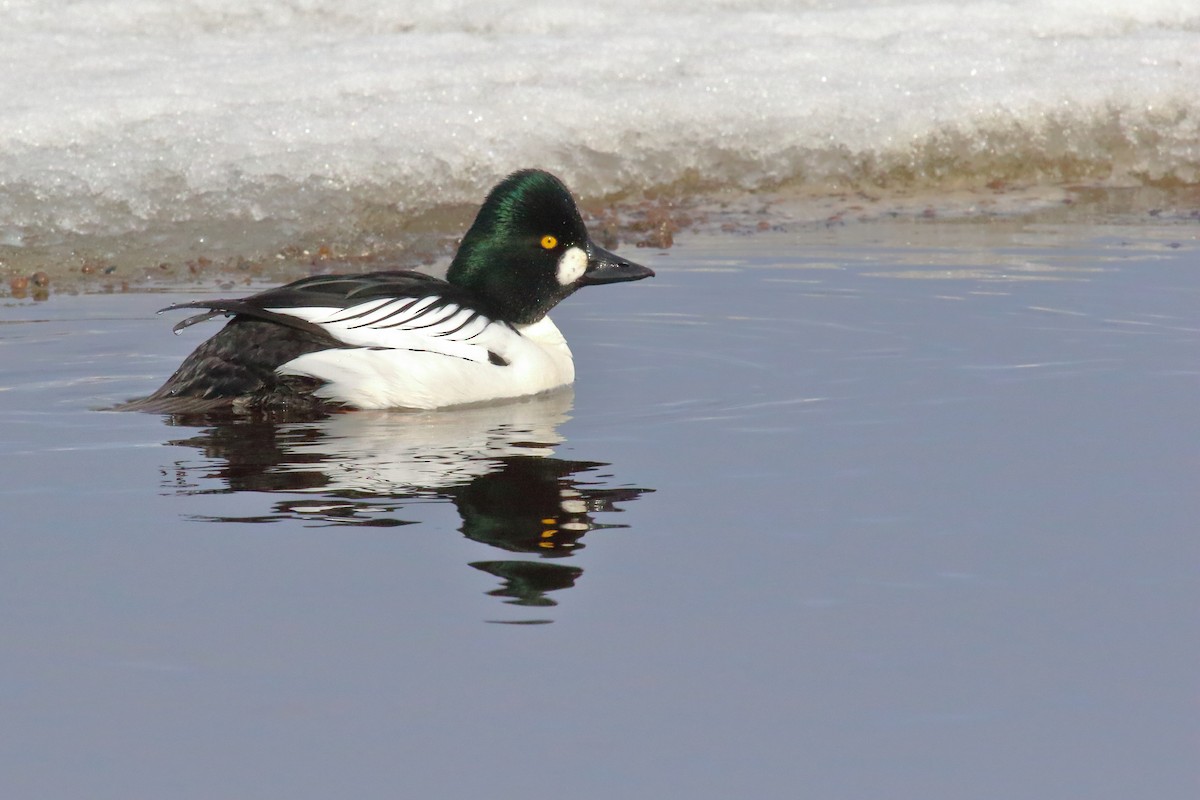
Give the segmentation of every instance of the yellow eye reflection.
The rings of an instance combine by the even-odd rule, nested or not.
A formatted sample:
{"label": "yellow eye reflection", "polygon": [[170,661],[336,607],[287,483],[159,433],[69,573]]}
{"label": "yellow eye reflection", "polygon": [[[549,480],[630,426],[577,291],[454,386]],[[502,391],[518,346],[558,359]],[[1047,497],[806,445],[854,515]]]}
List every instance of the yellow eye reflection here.
{"label": "yellow eye reflection", "polygon": [[558,244],[558,239],[552,235],[544,235],[540,241],[540,246],[547,250],[553,250]]}

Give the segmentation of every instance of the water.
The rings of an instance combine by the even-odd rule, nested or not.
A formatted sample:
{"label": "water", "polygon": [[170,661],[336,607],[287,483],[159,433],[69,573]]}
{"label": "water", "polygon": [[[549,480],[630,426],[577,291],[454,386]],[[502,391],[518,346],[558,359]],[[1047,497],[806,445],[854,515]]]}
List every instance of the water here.
{"label": "water", "polygon": [[670,252],[637,252],[659,277],[634,285],[583,290],[554,312],[580,367],[574,392],[469,413],[340,415],[326,421],[271,427],[93,410],[154,388],[204,332],[173,336],[155,309],[193,294],[137,292],[6,302],[0,334],[0,457],[5,530],[0,536],[0,793],[7,797],[583,797],[1194,798],[1195,790],[1197,419],[1199,258],[1194,225],[1082,226],[1045,216],[986,222],[923,221],[810,228],[802,235],[684,237]]}

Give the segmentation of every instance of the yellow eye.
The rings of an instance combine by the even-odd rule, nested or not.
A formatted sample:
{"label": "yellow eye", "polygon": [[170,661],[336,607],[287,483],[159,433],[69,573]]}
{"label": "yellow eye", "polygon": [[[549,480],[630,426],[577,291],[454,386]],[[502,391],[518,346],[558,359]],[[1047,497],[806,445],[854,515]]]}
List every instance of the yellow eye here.
{"label": "yellow eye", "polygon": [[552,235],[544,235],[541,240],[540,243],[543,248],[547,250],[554,249],[558,244],[557,238]]}

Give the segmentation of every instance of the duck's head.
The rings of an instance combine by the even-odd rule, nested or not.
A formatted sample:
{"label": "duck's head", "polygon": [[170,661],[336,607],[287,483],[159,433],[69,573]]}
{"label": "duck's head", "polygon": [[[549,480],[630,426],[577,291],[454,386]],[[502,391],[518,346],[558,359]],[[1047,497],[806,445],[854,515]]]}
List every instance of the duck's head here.
{"label": "duck's head", "polygon": [[653,271],[600,248],[591,240],[575,203],[565,185],[553,175],[539,170],[523,170],[508,176],[490,192],[452,262],[447,277],[450,282],[473,292],[487,304],[489,312],[500,319],[519,324],[537,322],[556,304],[582,286],[643,279],[654,275]]}

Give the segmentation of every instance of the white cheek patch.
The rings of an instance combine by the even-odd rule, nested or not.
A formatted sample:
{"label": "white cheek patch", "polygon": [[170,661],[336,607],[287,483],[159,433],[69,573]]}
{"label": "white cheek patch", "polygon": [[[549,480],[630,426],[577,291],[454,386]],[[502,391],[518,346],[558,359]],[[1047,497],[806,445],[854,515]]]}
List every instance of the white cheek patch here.
{"label": "white cheek patch", "polygon": [[569,247],[559,259],[556,272],[556,277],[560,285],[566,286],[578,280],[585,272],[588,262],[587,254],[580,247]]}

